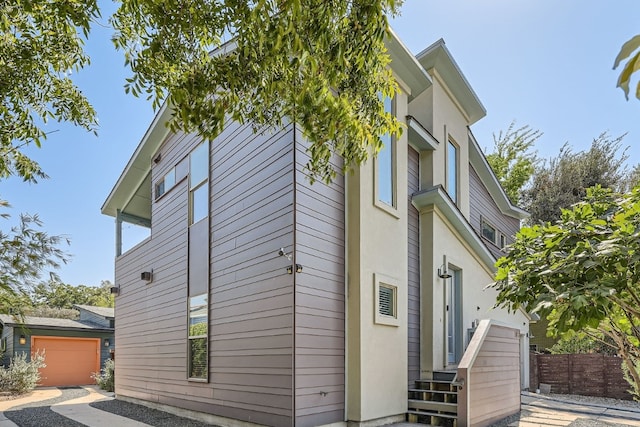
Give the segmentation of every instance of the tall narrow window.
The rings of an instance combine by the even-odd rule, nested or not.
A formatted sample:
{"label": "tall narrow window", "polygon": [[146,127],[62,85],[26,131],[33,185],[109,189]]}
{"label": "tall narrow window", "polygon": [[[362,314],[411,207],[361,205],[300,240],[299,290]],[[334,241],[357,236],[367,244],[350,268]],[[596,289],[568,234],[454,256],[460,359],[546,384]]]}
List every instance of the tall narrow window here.
{"label": "tall narrow window", "polygon": [[[390,206],[395,206],[394,181],[394,140],[390,134],[381,135],[383,146],[379,152],[377,158],[377,175],[378,199]],[[393,114],[393,104],[391,98],[385,96],[384,101],[384,109],[386,113]]]}
{"label": "tall narrow window", "polygon": [[447,191],[452,200],[457,204],[458,186],[458,148],[452,141],[448,141],[447,154]]}
{"label": "tall narrow window", "polygon": [[189,297],[189,378],[198,379],[207,379],[208,375],[208,299],[207,294]]}
{"label": "tall narrow window", "polygon": [[190,172],[189,177],[190,183],[189,187],[190,211],[190,224],[193,224],[207,217],[209,208],[209,188],[208,184],[209,166],[209,144],[205,142],[196,148],[190,155]]}

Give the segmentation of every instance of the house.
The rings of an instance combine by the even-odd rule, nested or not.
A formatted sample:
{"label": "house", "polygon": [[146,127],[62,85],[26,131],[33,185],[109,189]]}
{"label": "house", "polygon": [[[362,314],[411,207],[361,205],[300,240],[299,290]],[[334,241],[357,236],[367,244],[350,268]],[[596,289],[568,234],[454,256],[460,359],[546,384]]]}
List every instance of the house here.
{"label": "house", "polygon": [[2,327],[1,341],[4,352],[4,365],[8,365],[11,357],[21,353],[29,355],[39,352],[45,353],[45,362],[47,366],[40,371],[41,377],[40,386],[70,386],[94,384],[92,374],[99,371],[114,350],[114,309],[82,305],[77,305],[73,307],[80,312],[79,320],[53,318],[31,317],[27,316],[21,319],[8,314],[0,314],[0,323]]}
{"label": "house", "polygon": [[[407,126],[399,140],[387,139],[379,156],[331,184],[309,183],[304,171],[307,143],[295,123],[254,132],[251,125],[228,122],[220,135],[209,143],[192,134],[170,133],[165,125],[171,110],[165,106],[157,114],[101,209],[116,220],[116,303],[118,351],[116,362],[116,396],[121,399],[179,409],[221,426],[242,422],[274,426],[377,425],[405,420],[458,419],[458,425],[485,425],[520,409],[519,390],[528,386],[528,315],[493,309],[496,291],[484,289],[492,280],[495,260],[527,214],[511,204],[488,165],[469,127],[484,116],[486,111],[441,39],[415,57],[394,34],[388,41],[391,66],[403,92],[384,104]],[[122,222],[150,227],[149,237],[122,253]],[[441,404],[429,402],[434,393],[447,396]],[[431,390],[444,384],[447,390]]]}

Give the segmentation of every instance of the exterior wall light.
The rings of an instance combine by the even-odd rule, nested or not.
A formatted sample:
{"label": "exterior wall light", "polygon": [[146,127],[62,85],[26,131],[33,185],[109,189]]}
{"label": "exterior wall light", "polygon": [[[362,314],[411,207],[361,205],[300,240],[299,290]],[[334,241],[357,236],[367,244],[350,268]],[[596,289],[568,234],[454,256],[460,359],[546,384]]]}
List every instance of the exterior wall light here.
{"label": "exterior wall light", "polygon": [[22,345],[26,345],[26,336],[24,335],[20,335],[19,340],[19,344]]}
{"label": "exterior wall light", "polygon": [[439,277],[443,279],[447,279],[452,277],[451,273],[448,271],[447,264],[446,255],[443,255],[443,264],[438,268],[437,272]]}
{"label": "exterior wall light", "polygon": [[301,273],[303,270],[303,266],[300,264],[296,264],[296,273]]}
{"label": "exterior wall light", "polygon": [[118,286],[114,286],[110,288],[110,293],[113,295],[119,295],[120,291],[120,288]]}
{"label": "exterior wall light", "polygon": [[105,339],[104,341],[104,345],[105,347],[109,347],[110,345],[110,341],[109,339]]}

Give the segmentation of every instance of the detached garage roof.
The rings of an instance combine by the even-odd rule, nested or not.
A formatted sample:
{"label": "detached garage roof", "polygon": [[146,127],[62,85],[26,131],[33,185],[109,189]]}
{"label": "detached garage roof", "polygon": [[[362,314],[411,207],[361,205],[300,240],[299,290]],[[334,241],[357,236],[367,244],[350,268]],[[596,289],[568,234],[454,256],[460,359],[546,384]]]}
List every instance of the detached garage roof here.
{"label": "detached garage roof", "polygon": [[81,322],[76,320],[55,318],[47,318],[26,316],[22,319],[6,314],[0,314],[0,323],[7,326],[16,326],[21,327],[57,330],[77,330],[103,332],[113,332],[113,328],[109,328],[94,324]]}

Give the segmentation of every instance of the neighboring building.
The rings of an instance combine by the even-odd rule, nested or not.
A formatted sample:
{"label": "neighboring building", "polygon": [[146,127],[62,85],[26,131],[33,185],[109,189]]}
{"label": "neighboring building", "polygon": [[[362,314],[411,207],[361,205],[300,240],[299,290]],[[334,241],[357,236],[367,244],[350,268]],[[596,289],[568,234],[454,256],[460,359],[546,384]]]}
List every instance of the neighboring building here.
{"label": "neighboring building", "polygon": [[[349,421],[362,426],[404,420],[410,406],[406,395],[419,379],[430,379],[446,370],[454,373],[481,319],[495,319],[512,326],[487,333],[486,321],[470,349],[488,336],[497,341],[498,353],[486,351],[477,357],[494,357],[497,366],[483,380],[489,387],[498,371],[509,388],[511,402],[494,399],[509,411],[519,410],[519,389],[528,383],[528,315],[493,309],[496,292],[484,287],[492,282],[495,258],[517,230],[526,213],[509,202],[468,127],[485,115],[485,110],[441,40],[414,57],[394,35],[388,42],[391,66],[403,91],[386,105],[406,126],[401,139],[387,139],[379,156],[329,185],[308,182],[305,173],[307,143],[295,123],[255,133],[251,125],[228,122],[223,132],[209,144],[195,135],[171,134],[165,124],[171,112],[165,106],[157,115],[101,209],[104,214],[116,217],[116,299],[118,354],[116,361],[116,393],[118,398],[150,402],[209,414],[208,420],[225,426],[233,420],[277,426],[314,426]],[[123,221],[150,227],[151,236],[123,254],[121,250]],[[505,414],[499,411],[486,415],[481,424]]]}
{"label": "neighboring building", "polygon": [[80,313],[79,320],[53,318],[31,317],[27,316],[22,319],[6,314],[0,314],[0,322],[2,326],[1,343],[5,354],[3,361],[6,367],[14,355],[25,353],[29,355],[40,352],[45,354],[46,367],[41,369],[41,386],[71,386],[93,384],[92,374],[99,371],[111,354],[115,344],[114,335],[114,309],[81,305],[74,306]]}

